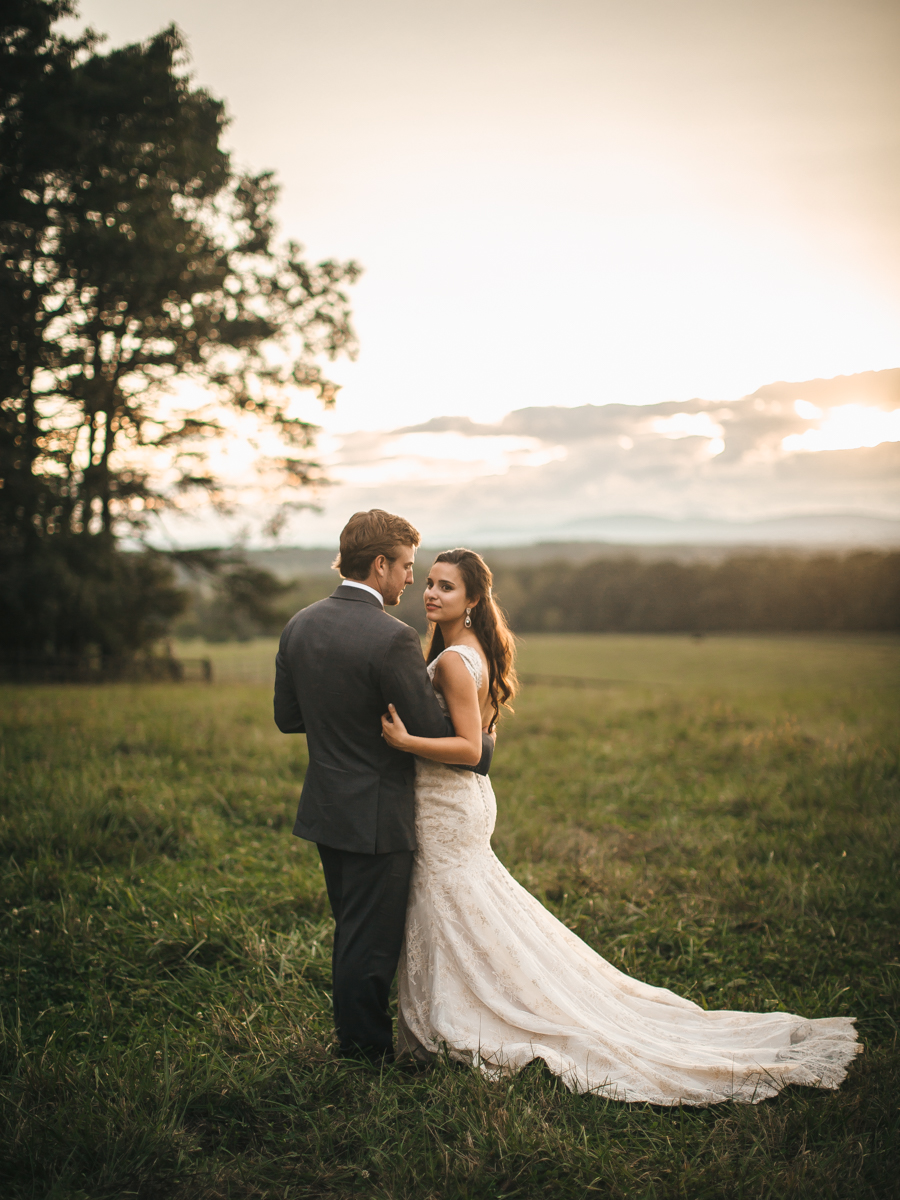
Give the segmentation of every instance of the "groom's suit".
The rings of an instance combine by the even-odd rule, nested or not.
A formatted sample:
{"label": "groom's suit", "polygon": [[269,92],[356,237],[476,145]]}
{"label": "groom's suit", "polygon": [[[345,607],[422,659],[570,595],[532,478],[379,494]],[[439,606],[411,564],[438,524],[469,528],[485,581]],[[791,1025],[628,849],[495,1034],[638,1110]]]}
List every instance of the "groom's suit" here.
{"label": "groom's suit", "polygon": [[[381,736],[381,715],[392,702],[410,733],[431,738],[453,736],[452,724],[439,706],[425,668],[418,636],[410,627],[384,612],[378,597],[364,589],[341,584],[331,596],[298,612],[284,629],[277,654],[274,705],[276,726],[284,733],[307,733],[309,763],[293,833],[318,844],[335,923],[333,993],[335,1017],[342,1053],[360,1052],[372,1058],[392,1055],[392,1035],[387,1003],[402,943],[415,836],[414,757],[390,747]],[[485,734],[483,758],[476,771],[487,773],[494,742]]]}

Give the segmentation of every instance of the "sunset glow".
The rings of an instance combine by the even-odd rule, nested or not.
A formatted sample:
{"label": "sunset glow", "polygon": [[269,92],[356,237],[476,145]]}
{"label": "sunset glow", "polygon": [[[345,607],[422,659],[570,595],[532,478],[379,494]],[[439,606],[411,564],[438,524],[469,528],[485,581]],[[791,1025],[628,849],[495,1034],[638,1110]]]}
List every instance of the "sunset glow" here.
{"label": "sunset glow", "polygon": [[[406,514],[434,537],[506,540],[598,537],[607,514],[744,521],[846,511],[900,519],[900,171],[895,150],[900,73],[896,71],[897,4],[760,6],[747,0],[633,6],[584,0],[435,4],[261,0],[245,20],[240,5],[202,0],[77,0],[81,17],[65,25],[73,37],[86,23],[109,34],[109,47],[142,40],[175,20],[188,39],[192,77],[228,103],[227,146],[243,170],[272,169],[279,183],[278,236],[301,241],[312,260],[354,258],[365,271],[350,293],[360,357],[326,365],[342,390],[326,412],[311,392],[296,395],[289,414],[320,427],[310,455],[332,484],[309,493],[278,491],[272,464],[285,450],[248,420],[230,421],[223,446],[201,445],[228,486],[233,517],[200,507],[166,536],[197,544],[251,536],[283,500],[309,499],[319,507],[293,515],[280,537],[305,544],[333,544],[349,512],[375,505]],[[215,410],[215,395],[175,396],[187,411]]]}
{"label": "sunset glow", "polygon": [[[239,6],[204,0],[81,0],[82,21],[110,33],[110,45],[141,39],[174,20],[185,31],[197,80],[229,103],[228,146],[248,169],[273,168],[281,185],[280,232],[307,245],[311,257],[355,257],[366,270],[351,296],[361,347],[359,361],[333,364],[342,391],[324,426],[333,434],[376,428],[385,432],[449,413],[489,422],[527,406],[630,403],[643,405],[699,397],[734,401],[768,381],[821,379],[900,363],[900,257],[894,180],[898,76],[891,5],[863,20],[854,6],[838,6],[812,21],[807,6],[777,6],[777,37],[759,5],[589,3],[585,0],[438,4],[261,0],[250,19],[238,22]],[[698,431],[681,436],[704,438],[713,452],[723,437]],[[837,87],[831,61],[841,62]]]}
{"label": "sunset glow", "polygon": [[[788,453],[846,450],[876,446],[883,443],[900,441],[900,409],[886,411],[858,404],[848,404],[831,409],[817,428],[811,428],[801,433],[789,435],[782,440],[782,450]],[[815,408],[815,416],[821,415],[819,409],[798,400],[794,405],[798,414],[808,419],[814,418],[807,410]],[[799,408],[801,404],[805,405],[804,411]]]}

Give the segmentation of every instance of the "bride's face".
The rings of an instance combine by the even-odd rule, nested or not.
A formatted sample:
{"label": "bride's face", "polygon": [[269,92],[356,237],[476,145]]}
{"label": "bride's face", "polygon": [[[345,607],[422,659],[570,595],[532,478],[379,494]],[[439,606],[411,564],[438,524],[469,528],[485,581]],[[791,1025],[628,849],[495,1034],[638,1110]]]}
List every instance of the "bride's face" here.
{"label": "bride's face", "polygon": [[432,567],[427,578],[424,596],[425,608],[429,621],[443,623],[452,622],[464,617],[466,608],[474,606],[473,601],[466,596],[465,585],[459,568],[454,563],[436,562]]}

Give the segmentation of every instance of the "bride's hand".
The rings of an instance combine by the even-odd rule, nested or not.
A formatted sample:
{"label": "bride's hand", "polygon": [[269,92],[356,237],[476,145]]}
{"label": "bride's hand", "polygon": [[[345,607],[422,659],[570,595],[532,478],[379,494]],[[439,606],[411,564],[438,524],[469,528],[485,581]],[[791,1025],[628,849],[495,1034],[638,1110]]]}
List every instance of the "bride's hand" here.
{"label": "bride's hand", "polygon": [[385,741],[394,748],[401,750],[407,750],[410,737],[393,704],[389,704],[389,712],[381,716],[382,727],[382,735]]}

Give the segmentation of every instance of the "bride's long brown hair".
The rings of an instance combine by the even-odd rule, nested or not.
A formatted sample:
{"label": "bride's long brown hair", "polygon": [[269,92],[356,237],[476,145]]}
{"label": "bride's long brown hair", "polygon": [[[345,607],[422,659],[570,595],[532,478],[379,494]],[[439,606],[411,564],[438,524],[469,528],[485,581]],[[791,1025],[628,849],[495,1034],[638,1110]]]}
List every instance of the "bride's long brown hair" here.
{"label": "bride's long brown hair", "polygon": [[[464,548],[457,548],[437,555],[434,561],[453,564],[459,569],[465,588],[467,599],[478,602],[471,610],[472,629],[486,654],[489,672],[489,696],[494,712],[489,728],[493,729],[499,717],[501,704],[513,711],[510,702],[518,690],[518,681],[515,669],[515,642],[504,615],[492,596],[493,574],[479,554]],[[445,649],[443,633],[439,625],[430,623],[430,634],[426,652],[426,661],[430,663]]]}

